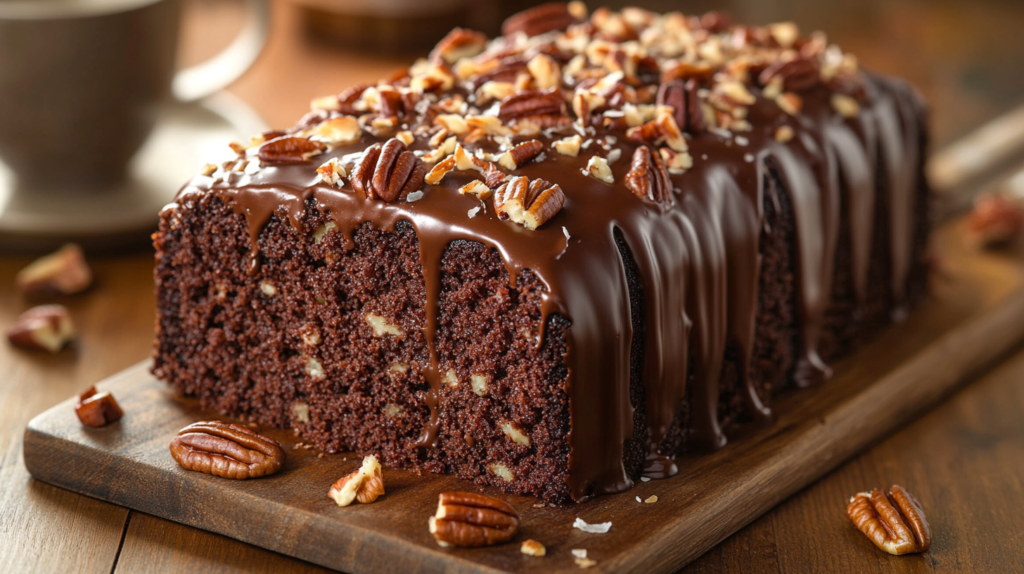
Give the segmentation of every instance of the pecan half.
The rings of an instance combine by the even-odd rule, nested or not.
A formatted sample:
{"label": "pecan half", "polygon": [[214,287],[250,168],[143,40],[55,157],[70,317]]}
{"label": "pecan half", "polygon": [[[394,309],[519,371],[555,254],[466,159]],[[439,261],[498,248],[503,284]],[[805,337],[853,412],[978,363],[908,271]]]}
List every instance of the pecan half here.
{"label": "pecan half", "polygon": [[514,170],[523,165],[540,154],[544,146],[540,141],[533,139],[517,145],[500,156],[498,161],[501,166],[509,170]]}
{"label": "pecan half", "polygon": [[673,110],[673,116],[679,128],[691,134],[699,134],[706,129],[701,101],[698,95],[698,85],[696,81],[691,79],[686,81],[674,80],[662,84],[658,91],[656,101],[658,105],[670,106]]}
{"label": "pecan half", "polygon": [[263,163],[276,164],[299,163],[308,161],[313,157],[323,152],[326,148],[325,144],[305,137],[285,136],[268,141],[259,148],[258,156]]}
{"label": "pecan half", "polygon": [[372,503],[380,496],[385,494],[381,466],[374,455],[368,455],[363,460],[360,469],[343,477],[333,484],[328,494],[339,506],[348,506],[355,500],[364,504]]}
{"label": "pecan half", "polygon": [[512,538],[518,529],[519,515],[512,506],[504,502],[481,494],[461,492],[440,493],[437,511],[429,520],[429,530],[439,545],[443,547],[451,546],[472,547],[487,546],[506,542]]}
{"label": "pecan half", "polygon": [[75,406],[76,414],[84,426],[101,427],[118,420],[123,417],[123,412],[112,395],[108,392],[98,393],[95,386],[91,386],[87,390],[80,394]]}
{"label": "pecan half", "polygon": [[811,88],[820,82],[820,73],[817,61],[801,57],[795,59],[786,61],[778,60],[767,67],[758,75],[758,80],[762,86],[766,86],[776,77],[782,78],[784,89],[788,91],[798,91]]}
{"label": "pecan half", "polygon": [[19,315],[12,326],[7,331],[8,340],[12,345],[26,349],[46,351],[56,354],[75,338],[75,329],[67,309],[63,305],[51,305],[36,306]]}
{"label": "pecan half", "polygon": [[901,486],[893,485],[887,493],[880,489],[859,493],[851,498],[847,507],[847,514],[859,530],[864,534],[880,549],[888,553],[896,555],[925,552],[929,549],[932,537],[930,527],[917,499]]}
{"label": "pecan half", "polygon": [[463,58],[471,58],[483,52],[487,44],[487,36],[482,33],[457,27],[455,28],[437,44],[428,57],[432,60],[439,60],[449,65],[453,64]]}
{"label": "pecan half", "polygon": [[564,205],[565,197],[559,185],[540,179],[530,181],[524,176],[510,178],[495,191],[494,200],[495,211],[500,219],[512,221],[533,230],[552,218]]}
{"label": "pecan half", "polygon": [[427,168],[412,152],[408,151],[405,144],[400,140],[393,138],[382,144],[376,144],[365,150],[363,158],[352,172],[352,184],[354,189],[369,198],[375,198],[388,202],[404,198],[411,192],[418,190],[423,183]]}
{"label": "pecan half", "polygon": [[646,146],[640,146],[634,152],[630,169],[625,178],[625,185],[638,197],[659,203],[670,202],[672,186],[668,171],[662,159],[659,154],[655,154]]}
{"label": "pecan half", "polygon": [[502,35],[509,36],[521,32],[529,36],[535,36],[553,31],[564,31],[571,25],[580,21],[570,12],[567,3],[552,2],[528,9],[513,15],[506,19],[502,26]]}
{"label": "pecan half", "polygon": [[499,118],[506,123],[519,119],[549,116],[566,117],[565,99],[560,88],[554,88],[547,90],[525,90],[506,97],[501,101],[499,109]]}
{"label": "pecan half", "polygon": [[260,477],[272,474],[280,469],[285,459],[285,453],[278,442],[243,426],[215,421],[195,423],[184,428],[170,444],[171,455],[183,468],[226,478],[243,479]]}

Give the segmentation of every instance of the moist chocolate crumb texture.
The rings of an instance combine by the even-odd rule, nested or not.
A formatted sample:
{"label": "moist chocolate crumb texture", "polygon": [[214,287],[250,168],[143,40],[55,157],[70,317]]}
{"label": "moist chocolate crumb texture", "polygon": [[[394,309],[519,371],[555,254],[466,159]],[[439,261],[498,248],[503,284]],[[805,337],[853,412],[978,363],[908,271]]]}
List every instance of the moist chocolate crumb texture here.
{"label": "moist chocolate crumb texture", "polygon": [[661,478],[676,474],[679,453],[722,448],[729,428],[769,418],[771,398],[786,389],[821,384],[832,375],[827,363],[903,315],[925,294],[929,190],[921,171],[926,139],[924,104],[908,84],[859,70],[857,61],[818,33],[803,37],[792,22],[759,27],[734,25],[723,15],[658,14],[631,8],[618,13],[574,3],[547,5],[510,18],[497,39],[456,28],[429,56],[389,79],[313,101],[313,110],[294,127],[231,145],[238,157],[205,167],[161,213],[156,270],[158,318],[154,373],[210,410],[264,424],[291,428],[323,450],[377,454],[385,464],[459,477],[560,503],[628,490],[640,477]]}

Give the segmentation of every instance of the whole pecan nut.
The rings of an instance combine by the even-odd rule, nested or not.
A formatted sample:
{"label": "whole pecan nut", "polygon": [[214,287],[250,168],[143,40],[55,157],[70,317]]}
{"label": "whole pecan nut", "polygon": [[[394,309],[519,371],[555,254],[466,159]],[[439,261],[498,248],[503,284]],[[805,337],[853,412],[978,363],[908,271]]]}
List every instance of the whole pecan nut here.
{"label": "whole pecan nut", "polygon": [[524,90],[508,96],[501,101],[499,109],[499,118],[506,123],[522,118],[541,116],[549,116],[562,117],[566,116],[565,99],[562,92],[559,88],[544,90]]}
{"label": "whole pecan nut", "polygon": [[670,177],[664,162],[659,154],[654,153],[646,146],[640,146],[635,151],[632,159],[631,168],[625,179],[626,186],[638,197],[662,204],[670,201],[672,187]]}
{"label": "whole pecan nut", "polygon": [[506,19],[502,26],[502,35],[509,36],[521,32],[529,36],[535,36],[553,31],[564,31],[571,25],[580,21],[570,12],[567,3],[553,2],[528,9],[513,15]]}
{"label": "whole pecan nut", "polygon": [[894,555],[926,552],[930,547],[932,536],[930,527],[918,500],[901,486],[893,485],[887,493],[878,488],[868,492],[858,493],[850,499],[847,508],[847,514],[859,530],[869,538],[879,549]]}
{"label": "whole pecan nut", "polygon": [[662,84],[658,91],[656,101],[658,105],[670,106],[673,110],[673,116],[680,129],[692,134],[699,134],[705,130],[704,116],[698,92],[699,86],[695,80],[691,79],[686,81],[680,80],[673,80]]}
{"label": "whole pecan nut", "polygon": [[299,163],[307,161],[323,152],[326,147],[324,143],[304,137],[290,136],[285,136],[268,141],[259,148],[258,156],[263,163],[274,164]]}
{"label": "whole pecan nut", "polygon": [[534,230],[547,221],[560,211],[565,201],[565,195],[559,186],[541,179],[529,180],[524,176],[510,178],[496,190],[494,196],[495,211],[500,219],[509,220],[522,225],[528,229]]}
{"label": "whole pecan nut", "polygon": [[371,199],[379,199],[388,202],[404,198],[410,193],[419,189],[423,182],[427,172],[424,163],[407,149],[406,145],[395,137],[382,144],[375,144],[366,150],[362,159],[356,166],[352,174],[352,184],[354,189]]}
{"label": "whole pecan nut", "polygon": [[280,469],[285,459],[285,453],[278,442],[243,426],[216,421],[196,422],[182,429],[170,444],[171,455],[183,468],[226,478],[243,479],[260,477],[272,474]]}
{"label": "whole pecan nut", "polygon": [[439,545],[444,547],[449,546],[475,547],[492,545],[506,542],[513,537],[519,527],[519,515],[512,506],[504,502],[481,494],[461,492],[440,493],[438,508],[435,515],[429,518],[429,530]]}
{"label": "whole pecan nut", "polygon": [[124,415],[122,410],[112,395],[108,392],[98,393],[95,386],[91,386],[87,390],[80,394],[75,406],[76,414],[84,426],[101,427],[118,420]]}

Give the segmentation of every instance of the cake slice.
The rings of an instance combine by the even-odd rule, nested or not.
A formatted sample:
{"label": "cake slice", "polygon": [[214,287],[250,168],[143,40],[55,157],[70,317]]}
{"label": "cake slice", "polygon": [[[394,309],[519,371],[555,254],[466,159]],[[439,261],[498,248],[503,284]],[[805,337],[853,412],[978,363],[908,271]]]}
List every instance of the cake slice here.
{"label": "cake slice", "polygon": [[294,430],[326,452],[374,453],[390,466],[442,473],[559,503],[628,490],[640,476],[671,477],[679,453],[721,448],[731,427],[770,416],[771,397],[790,388],[824,384],[832,374],[827,364],[905,314],[926,292],[929,189],[923,175],[926,135],[924,104],[906,83],[861,71],[856,61],[817,33],[805,38],[791,22],[762,27],[732,25],[726,17],[585,9],[576,3],[549,5],[512,17],[498,39],[458,28],[404,74],[313,101],[313,110],[290,130],[257,135],[247,144],[231,144],[238,157],[202,170],[163,212],[155,239],[158,322],[153,373],[219,413]]}

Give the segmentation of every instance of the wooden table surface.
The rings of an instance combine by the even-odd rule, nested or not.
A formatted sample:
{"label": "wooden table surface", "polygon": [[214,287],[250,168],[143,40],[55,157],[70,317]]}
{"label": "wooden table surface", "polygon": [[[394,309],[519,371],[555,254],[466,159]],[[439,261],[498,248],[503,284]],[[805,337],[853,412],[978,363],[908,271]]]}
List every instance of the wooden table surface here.
{"label": "wooden table surface", "polygon": [[[927,414],[850,461],[719,545],[687,568],[685,572],[1024,572],[1024,351],[1020,349]],[[148,356],[153,329],[152,260],[149,254],[91,261],[97,278],[94,290],[66,301],[81,334],[78,345],[54,357],[19,351],[0,343],[0,549],[0,572],[306,572],[322,568],[225,538],[65,491],[33,480],[22,463],[22,433],[30,417]],[[293,6],[276,2],[274,32],[265,55],[231,91],[249,101],[273,125],[287,124],[302,113],[310,96],[377,77],[404,64],[402,58],[356,56],[310,45],[299,38]],[[846,499],[859,490],[898,483],[919,494],[936,534],[930,553],[895,558],[881,553],[853,528],[844,515]],[[197,59],[230,32],[239,9],[231,2],[191,3],[185,27],[184,60]],[[0,326],[9,325],[17,314],[29,306],[13,289],[13,276],[29,259],[0,256]],[[998,102],[974,99],[972,104],[940,116],[940,138],[962,131],[964,122],[976,121],[1000,106]],[[823,546],[818,539],[821,532],[841,533],[842,544]]]}

